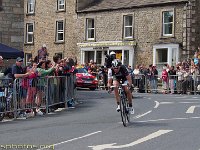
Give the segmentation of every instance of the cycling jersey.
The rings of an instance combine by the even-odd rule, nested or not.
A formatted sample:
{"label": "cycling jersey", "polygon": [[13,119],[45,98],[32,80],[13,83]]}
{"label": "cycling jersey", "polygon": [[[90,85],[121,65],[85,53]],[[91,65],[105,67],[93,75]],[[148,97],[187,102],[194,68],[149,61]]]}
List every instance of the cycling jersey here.
{"label": "cycling jersey", "polygon": [[117,80],[119,82],[121,79],[123,83],[124,81],[128,80],[126,78],[129,74],[127,68],[123,65],[121,65],[119,71],[120,72],[115,73],[114,69],[112,68],[108,70],[108,79],[112,78],[113,80]]}

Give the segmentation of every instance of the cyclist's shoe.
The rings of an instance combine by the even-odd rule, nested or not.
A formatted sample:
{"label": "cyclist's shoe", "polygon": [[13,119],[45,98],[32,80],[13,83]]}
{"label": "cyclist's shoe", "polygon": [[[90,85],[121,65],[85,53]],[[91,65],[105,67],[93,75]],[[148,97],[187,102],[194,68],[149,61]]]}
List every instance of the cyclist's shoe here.
{"label": "cyclist's shoe", "polygon": [[120,110],[120,105],[117,105],[116,111],[119,112]]}
{"label": "cyclist's shoe", "polygon": [[133,115],[134,113],[134,108],[132,107],[128,107],[129,113]]}

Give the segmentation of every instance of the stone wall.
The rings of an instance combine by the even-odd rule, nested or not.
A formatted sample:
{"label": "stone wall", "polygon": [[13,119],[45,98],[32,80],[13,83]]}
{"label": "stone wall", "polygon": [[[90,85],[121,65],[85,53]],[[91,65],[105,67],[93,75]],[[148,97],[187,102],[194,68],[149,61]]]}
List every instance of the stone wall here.
{"label": "stone wall", "polygon": [[[95,41],[123,41],[122,35],[123,23],[123,15],[130,14],[134,14],[134,39],[137,43],[135,50],[135,64],[153,64],[153,45],[161,43],[175,43],[182,44],[183,38],[183,23],[184,5],[180,4],[181,5],[173,6],[151,7],[135,9],[123,10],[110,11],[91,13],[78,13],[78,34],[79,32],[78,42],[86,42],[84,38],[85,38],[85,19],[92,16],[95,20],[96,37]],[[168,9],[174,9],[175,15],[175,32],[173,38],[165,38],[161,36],[162,26],[162,11]]]}
{"label": "stone wall", "polygon": [[[53,59],[52,58],[55,54],[56,53],[63,53],[63,56],[66,57],[75,56],[77,52],[77,40],[75,32],[76,26],[76,22],[77,16],[75,10],[76,4],[76,0],[66,0],[66,7],[65,11],[58,12],[57,9],[57,2],[54,0],[43,0],[41,1],[36,1],[35,8],[35,14],[33,15],[28,15],[26,14],[27,10],[27,1],[24,2],[25,8],[25,19],[24,28],[26,25],[26,23],[33,22],[34,24],[34,44],[25,44],[24,47],[24,51],[27,53],[32,53],[34,58],[37,54],[37,50],[41,48],[43,44],[46,44],[47,46],[48,51],[49,55],[49,59]],[[55,43],[56,23],[57,20],[64,20],[65,24],[65,34],[64,43]]]}
{"label": "stone wall", "polygon": [[12,1],[8,0],[1,0],[2,4],[2,6],[0,12],[0,42],[11,47],[21,50],[23,50],[23,46],[24,34],[23,35],[24,28],[23,23],[24,25],[24,0],[16,0]]}

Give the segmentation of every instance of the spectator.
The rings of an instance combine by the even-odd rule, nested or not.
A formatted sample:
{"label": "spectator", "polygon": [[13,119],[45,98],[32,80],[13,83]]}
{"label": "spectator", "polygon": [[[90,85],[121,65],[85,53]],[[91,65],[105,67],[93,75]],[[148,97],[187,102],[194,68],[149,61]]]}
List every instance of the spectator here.
{"label": "spectator", "polygon": [[169,72],[168,70],[169,78],[169,85],[171,93],[172,94],[174,94],[175,86],[175,82],[176,70],[174,70],[174,66],[171,66]]}
{"label": "spectator", "polygon": [[179,94],[183,94],[182,84],[184,80],[183,75],[184,75],[184,71],[182,66],[178,66],[180,67],[177,67],[177,72],[176,73],[178,77],[177,84],[177,93]]}
{"label": "spectator", "polygon": [[140,76],[140,72],[139,65],[136,65],[135,69],[133,70],[134,80],[134,86],[138,88],[139,89]]}
{"label": "spectator", "polygon": [[163,67],[162,76],[162,84],[163,92],[162,90],[163,94],[167,94],[168,86],[168,73],[166,69],[168,68],[165,66]]}
{"label": "spectator", "polygon": [[36,98],[37,96],[36,103],[37,106],[36,111],[37,115],[43,115],[43,113],[39,108],[42,102],[42,98],[44,93],[46,81],[44,78],[46,76],[53,72],[55,69],[55,63],[51,68],[50,67],[47,71],[45,67],[46,67],[45,61],[41,61],[38,65],[37,72],[38,70],[38,73],[40,76],[41,77],[38,83],[37,91],[37,95]]}
{"label": "spectator", "polygon": [[37,58],[39,62],[42,61],[46,61],[47,60],[47,56],[48,56],[46,44],[43,44],[42,48],[38,50],[38,58]]}
{"label": "spectator", "polygon": [[[12,67],[12,73],[13,79],[18,78],[24,78],[28,77],[30,73],[29,72],[25,73],[22,67],[23,61],[24,60],[20,57],[19,56],[16,60],[16,62]],[[17,101],[19,103],[20,107],[20,109],[24,109],[25,101],[27,94],[27,90],[25,89],[20,85],[19,85],[16,87],[20,89],[15,89],[19,91],[20,91]],[[26,119],[26,114],[24,110],[22,111],[20,111],[19,116],[19,117],[23,118],[25,117]],[[20,82],[18,81],[17,83],[19,84]]]}

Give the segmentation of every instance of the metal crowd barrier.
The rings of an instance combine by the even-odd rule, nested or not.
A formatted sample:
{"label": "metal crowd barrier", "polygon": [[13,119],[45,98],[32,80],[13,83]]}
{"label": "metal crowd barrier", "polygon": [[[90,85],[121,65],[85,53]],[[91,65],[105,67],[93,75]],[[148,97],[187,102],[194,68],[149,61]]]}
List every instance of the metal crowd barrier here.
{"label": "metal crowd barrier", "polygon": [[157,76],[152,76],[141,74],[138,75],[133,77],[134,90],[135,92],[146,93],[163,93],[168,94],[166,93],[179,94],[200,94],[200,75],[187,75],[187,76],[183,74],[182,76],[178,75],[168,75],[167,79],[165,80],[164,78]]}
{"label": "metal crowd barrier", "polygon": [[17,118],[21,112],[25,112],[27,111],[39,109],[43,110],[43,112],[49,113],[49,108],[56,106],[59,107],[62,105],[62,107],[67,107],[69,106],[68,102],[72,102],[73,99],[73,102],[75,97],[76,91],[75,82],[76,78],[74,74],[72,74],[72,73],[67,76],[48,76],[44,78],[35,78],[31,79],[25,78],[16,79],[15,78],[14,83],[12,79],[0,79],[0,121],[4,116],[4,115],[8,113],[12,113],[11,117],[16,118]]}
{"label": "metal crowd barrier", "polygon": [[1,120],[5,117],[3,116],[8,116],[9,118],[13,118],[14,116],[14,112],[15,108],[14,107],[13,90],[13,83],[11,78],[0,78],[0,120]]}
{"label": "metal crowd barrier", "polygon": [[138,92],[143,93],[147,92],[148,86],[148,78],[145,78],[147,77],[143,74],[138,74],[133,76],[132,75],[132,80],[134,87],[134,92]]}

